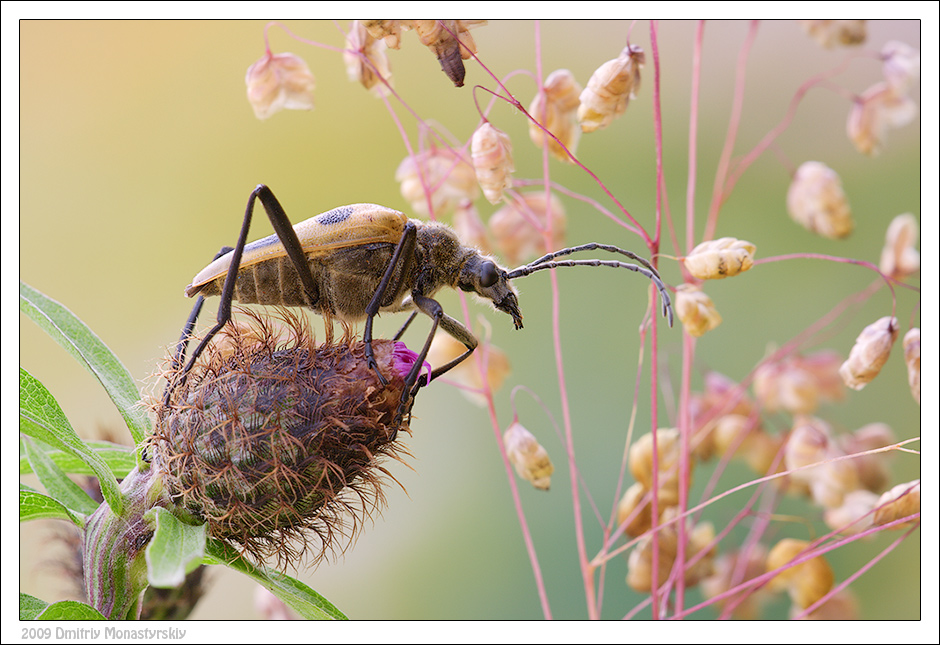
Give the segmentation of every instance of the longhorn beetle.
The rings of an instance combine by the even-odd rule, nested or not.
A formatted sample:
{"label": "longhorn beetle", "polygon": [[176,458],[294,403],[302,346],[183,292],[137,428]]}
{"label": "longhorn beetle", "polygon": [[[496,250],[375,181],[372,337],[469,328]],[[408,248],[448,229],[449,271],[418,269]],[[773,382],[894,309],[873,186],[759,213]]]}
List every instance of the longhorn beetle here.
{"label": "longhorn beetle", "polygon": [[[667,289],[652,264],[632,252],[607,244],[589,243],[556,251],[508,272],[491,258],[461,244],[453,230],[440,223],[410,219],[399,211],[373,204],[356,204],[335,208],[293,226],[270,188],[260,184],[250,194],[236,247],[224,247],[184,290],[188,297],[199,295],[177,348],[176,361],[181,366],[187,341],[195,325],[204,296],[221,295],[216,324],[205,334],[180,375],[183,380],[212,337],[231,319],[233,299],[243,303],[307,306],[324,317],[327,336],[331,338],[333,317],[350,323],[365,320],[364,339],[369,365],[379,373],[371,350],[373,319],[378,313],[414,310],[395,337],[397,341],[420,310],[432,319],[432,326],[419,357],[406,378],[405,396],[413,396],[421,385],[435,379],[466,359],[478,345],[475,336],[462,324],[445,313],[433,295],[444,286],[478,294],[512,317],[516,330],[524,326],[512,280],[544,269],[572,266],[603,266],[625,268],[647,276],[658,288],[669,325],[673,325],[673,312]],[[424,383],[418,378],[438,326],[466,346],[464,354],[433,370]],[[246,245],[255,199],[260,200],[276,233]],[[609,260],[557,260],[562,256],[593,249],[624,255],[640,264]],[[168,402],[172,387],[168,385],[166,396]]]}

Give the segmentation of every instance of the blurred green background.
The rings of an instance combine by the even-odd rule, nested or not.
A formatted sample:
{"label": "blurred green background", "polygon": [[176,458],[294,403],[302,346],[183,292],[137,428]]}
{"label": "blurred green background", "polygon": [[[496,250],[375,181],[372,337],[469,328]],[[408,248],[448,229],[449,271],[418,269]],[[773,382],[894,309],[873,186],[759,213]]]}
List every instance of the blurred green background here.
{"label": "blurred green background", "polygon": [[[347,79],[340,53],[293,40],[280,28],[270,29],[272,51],[297,53],[307,61],[317,80],[315,111],[281,113],[259,123],[245,99],[244,72],[264,51],[264,21],[22,21],[20,25],[20,278],[73,310],[109,345],[143,384],[176,337],[191,305],[182,288],[222,245],[234,243],[247,197],[256,183],[268,183],[295,222],[345,203],[373,202],[408,211],[393,175],[406,149],[382,102]],[[407,491],[387,486],[388,509],[364,530],[345,556],[298,575],[354,619],[541,618],[538,596],[488,415],[447,384],[438,384],[421,394],[407,446],[415,458],[389,468]],[[775,147],[748,170],[723,210],[717,232],[756,243],[758,258],[813,251],[877,262],[887,225],[900,212],[920,213],[920,130],[917,122],[889,134],[887,149],[875,159],[858,155],[844,133],[850,102],[836,91],[814,88]],[[611,513],[631,403],[647,281],[632,273],[559,271],[563,350],[578,467],[603,518]],[[805,260],[765,264],[740,277],[707,285],[725,323],[698,342],[694,385],[709,368],[740,380],[773,347],[788,341],[844,298],[871,283],[875,274],[855,266]],[[517,396],[519,417],[550,451],[557,469],[550,493],[519,484],[555,618],[586,617],[573,525],[568,467],[551,422],[527,395]],[[642,89],[625,116],[600,133],[582,137],[577,155],[647,228],[655,221],[655,159],[652,120],[654,70],[647,23],[638,23],[630,38],[648,53]],[[762,24],[750,60],[736,156],[748,152],[785,114],[792,95],[807,77],[840,64],[847,50],[826,51],[808,39],[794,21]],[[511,387],[524,383],[561,419],[551,340],[551,306],[548,274],[539,274],[519,283],[526,328],[515,333],[506,317],[469,301],[471,316],[490,319],[494,343],[508,352],[514,371],[495,399],[499,426],[512,422]],[[466,142],[477,124],[473,85],[495,86],[476,62],[468,62],[466,88],[454,88],[412,32],[404,34],[401,50],[389,52],[395,87],[417,114]],[[728,122],[736,59],[748,27],[746,22],[712,22],[705,29],[696,207],[699,239]],[[78,431],[89,439],[104,431],[126,438],[119,416],[96,382],[27,319],[20,318],[20,363],[51,390]],[[664,22],[659,33],[666,183],[673,218],[684,227],[691,56],[694,22]],[[854,236],[840,243],[815,237],[789,220],[783,205],[790,168],[814,158],[839,171],[858,225]],[[902,439],[920,435],[920,410],[909,394],[899,345],[879,379],[818,413],[842,432],[882,420]],[[621,52],[630,21],[547,21],[540,25],[543,74],[566,66],[583,86],[596,67]],[[920,532],[854,584],[865,619],[917,618],[920,611]],[[472,31],[481,59],[498,76],[535,68],[534,24],[527,21],[493,21]],[[226,570],[213,570],[211,591],[193,616],[199,618],[254,617],[252,583]],[[563,198],[568,212],[568,242],[605,241],[643,252],[641,242],[578,201]],[[20,590],[53,601],[63,584],[37,566],[35,546],[47,528],[36,522],[21,528]],[[529,141],[523,116],[499,103],[489,119],[513,139],[517,178],[541,177],[541,154]],[[846,355],[862,327],[891,311],[890,293],[883,289],[829,333],[822,344]],[[641,599],[625,586],[626,558],[616,558],[605,573],[603,617],[620,618]],[[839,581],[854,572],[896,537],[884,535],[830,554]],[[918,22],[870,23],[868,48],[876,51],[891,38],[921,48]],[[857,57],[834,82],[850,92],[861,92],[881,77],[875,58]],[[613,205],[582,171],[552,161],[552,179],[613,209]],[[341,48],[344,23],[292,21],[284,23],[302,38]],[[681,331],[660,326],[662,359],[676,387],[681,363]],[[898,314],[903,330],[920,324],[919,294],[898,288]],[[919,458],[901,454],[892,461],[896,483],[919,477]],[[513,75],[507,86],[527,107],[536,89],[531,76]],[[732,497],[706,517],[720,529],[745,498]],[[601,532],[590,509],[585,514],[589,557],[600,547]],[[648,383],[641,383],[637,434],[649,430]],[[676,261],[664,257],[659,263],[667,284],[680,281]],[[379,321],[378,335],[391,335],[402,319],[390,315]],[[819,511],[797,500],[786,508],[818,520]],[[252,239],[271,233],[269,222],[257,213]],[[398,114],[414,143],[416,121],[398,106]],[[440,298],[446,310],[460,312],[459,298],[448,292]],[[742,471],[723,477],[721,489],[751,477]],[[804,529],[783,523],[774,531],[809,538]],[[788,603],[781,599],[769,615],[783,618]],[[416,345],[426,329],[422,322],[407,339]],[[480,198],[478,206],[484,218],[496,209]],[[771,425],[782,430],[789,421],[780,416]],[[676,253],[666,237],[662,252]],[[481,106],[490,95],[476,91]]]}

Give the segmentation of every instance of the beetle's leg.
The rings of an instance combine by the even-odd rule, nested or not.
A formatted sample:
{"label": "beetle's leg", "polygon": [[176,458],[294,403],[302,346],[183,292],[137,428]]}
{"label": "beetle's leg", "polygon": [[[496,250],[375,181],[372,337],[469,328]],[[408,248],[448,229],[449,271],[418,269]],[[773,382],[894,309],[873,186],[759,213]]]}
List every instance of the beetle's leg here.
{"label": "beetle's leg", "polygon": [[[414,223],[409,221],[405,226],[402,236],[395,249],[384,274],[370,302],[366,308],[366,320],[364,332],[365,353],[369,366],[373,368],[384,386],[388,383],[379,370],[372,348],[373,319],[377,314],[391,285],[393,294],[397,292],[400,286],[400,282],[405,279],[413,261],[417,229]],[[393,286],[392,281],[399,266],[398,279]],[[407,324],[400,332],[401,334],[408,325]]]}
{"label": "beetle's leg", "polygon": [[[265,184],[259,184],[252,193],[249,202],[249,207],[256,196],[261,202],[276,234],[282,244],[302,283],[310,306],[315,306],[319,300],[319,288],[313,276],[305,253],[297,235],[285,211],[271,190]],[[332,342],[333,332],[333,325],[332,312],[323,307],[321,312],[323,317],[327,343]]]}
{"label": "beetle's leg", "polygon": [[[466,327],[455,319],[447,315],[439,303],[432,298],[413,292],[412,298],[417,308],[432,319],[432,325],[423,347],[411,369],[405,378],[405,387],[396,420],[396,427],[402,416],[408,401],[416,395],[419,388],[443,374],[462,362],[471,354],[478,345],[478,341]],[[421,382],[421,374],[434,337],[438,326],[465,345],[467,351],[446,364],[435,369],[431,373],[427,381]]]}
{"label": "beetle's leg", "polygon": [[409,317],[398,331],[393,338],[394,341],[398,341],[403,336],[407,329],[414,320],[417,315],[418,311],[412,311]]}
{"label": "beetle's leg", "polygon": [[[168,405],[172,389],[184,382],[190,368],[205,346],[201,343],[186,369],[180,372],[188,345],[205,300],[204,296],[199,295],[184,326],[172,360],[172,367],[174,372],[180,375],[179,379],[167,384],[164,395],[164,404]],[[213,260],[233,251],[232,247],[224,247],[214,256]]]}

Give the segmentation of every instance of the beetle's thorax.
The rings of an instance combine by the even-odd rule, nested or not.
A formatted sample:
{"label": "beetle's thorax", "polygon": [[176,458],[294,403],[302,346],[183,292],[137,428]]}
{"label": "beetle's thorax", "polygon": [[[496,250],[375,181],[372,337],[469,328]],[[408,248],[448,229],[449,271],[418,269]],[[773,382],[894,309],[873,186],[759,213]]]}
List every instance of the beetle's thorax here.
{"label": "beetle's thorax", "polygon": [[445,225],[434,222],[421,222],[417,232],[416,254],[419,267],[415,287],[424,295],[431,296],[442,287],[447,286],[456,289],[464,266],[471,257],[478,254],[475,250],[462,246],[454,231]]}

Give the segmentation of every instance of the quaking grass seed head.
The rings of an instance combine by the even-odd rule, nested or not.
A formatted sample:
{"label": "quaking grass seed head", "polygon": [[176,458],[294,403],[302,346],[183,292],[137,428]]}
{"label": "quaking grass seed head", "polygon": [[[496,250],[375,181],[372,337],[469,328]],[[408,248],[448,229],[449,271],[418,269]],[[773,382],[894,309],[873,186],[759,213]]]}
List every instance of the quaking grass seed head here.
{"label": "quaking grass seed head", "polygon": [[[243,312],[249,323],[227,324],[203,353],[182,384],[174,387],[167,405],[157,398],[152,405],[155,421],[147,450],[173,502],[207,523],[209,535],[230,542],[259,561],[274,556],[280,566],[294,564],[307,552],[317,560],[327,552],[345,549],[365,519],[384,506],[381,476],[388,474],[381,462],[388,457],[399,459],[404,450],[394,442],[400,430],[406,431],[410,403],[400,411],[405,376],[418,357],[400,342],[373,340],[375,359],[388,384],[384,386],[366,360],[364,342],[354,341],[348,331],[340,343],[315,346],[306,321],[284,310],[277,321],[257,313]],[[178,375],[173,367],[165,375],[172,384]],[[317,543],[308,551],[310,537]]]}

